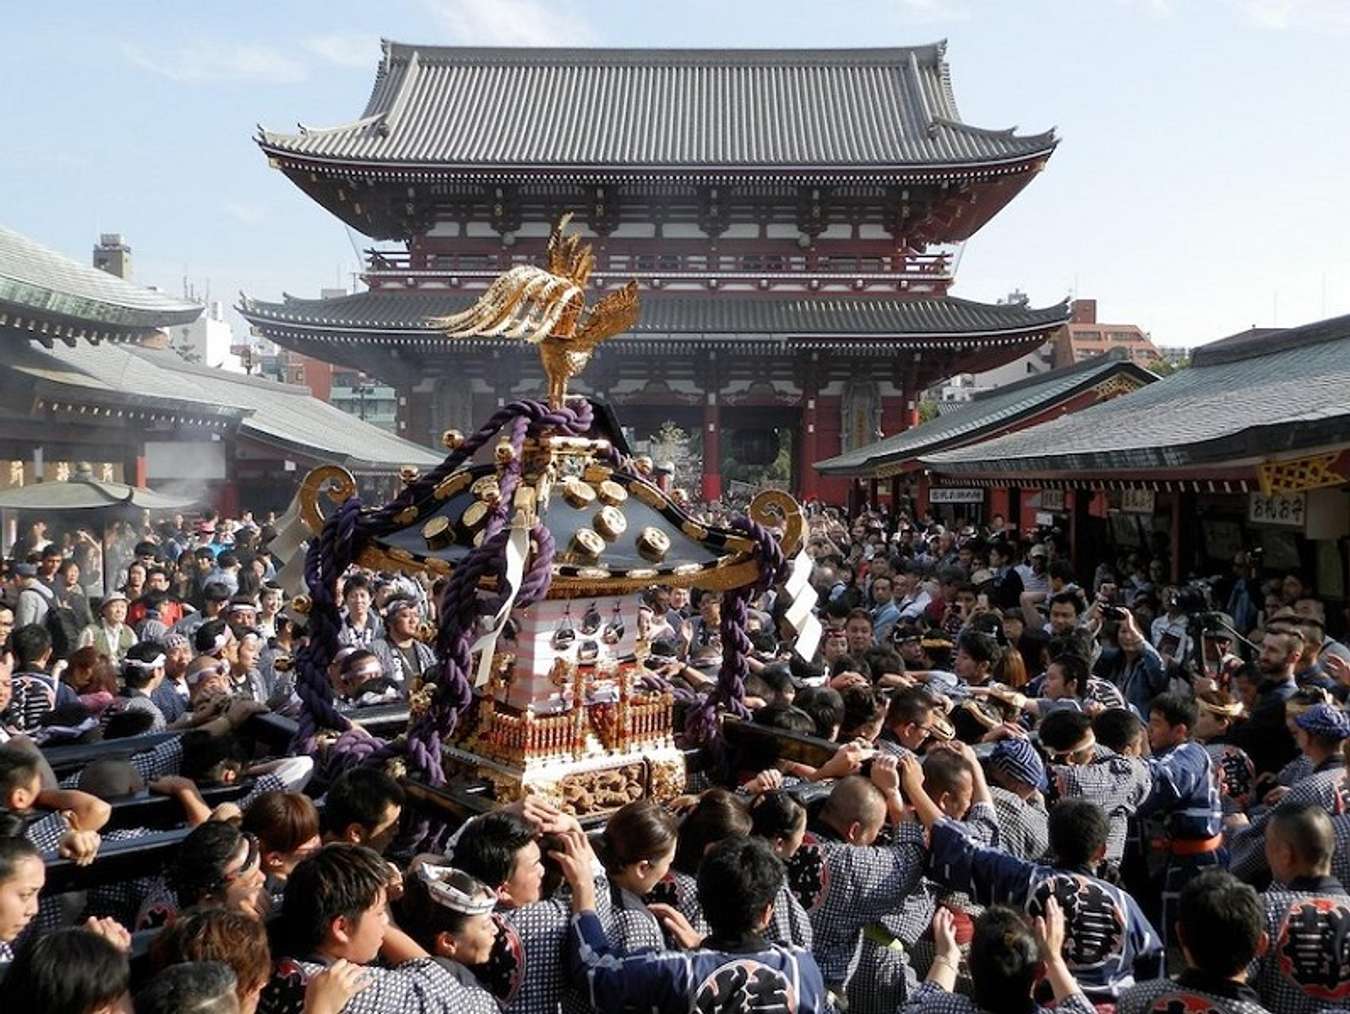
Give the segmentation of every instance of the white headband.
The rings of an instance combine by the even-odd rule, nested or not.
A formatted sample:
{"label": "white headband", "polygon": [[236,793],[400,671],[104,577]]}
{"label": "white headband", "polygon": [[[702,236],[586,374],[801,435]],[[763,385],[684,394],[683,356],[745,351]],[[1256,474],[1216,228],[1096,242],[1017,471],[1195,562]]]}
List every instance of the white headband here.
{"label": "white headband", "polygon": [[470,895],[448,883],[448,878],[460,872],[451,867],[424,864],[417,870],[419,879],[426,885],[431,897],[436,903],[453,911],[471,916],[491,913],[495,907],[496,899],[490,892]]}
{"label": "white headband", "polygon": [[134,668],[143,671],[152,671],[157,668],[164,666],[166,662],[166,657],[162,653],[150,660],[143,660],[128,658],[124,660],[124,666]]}

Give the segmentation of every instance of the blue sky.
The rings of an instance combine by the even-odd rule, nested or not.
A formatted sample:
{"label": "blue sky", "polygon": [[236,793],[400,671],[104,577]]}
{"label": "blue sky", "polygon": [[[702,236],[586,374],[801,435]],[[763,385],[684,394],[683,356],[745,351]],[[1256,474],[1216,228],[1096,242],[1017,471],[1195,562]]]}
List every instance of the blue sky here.
{"label": "blue sky", "polygon": [[1162,344],[1193,345],[1251,325],[1290,325],[1350,311],[1350,132],[1346,123],[1350,0],[976,0],[585,2],[526,0],[341,0],[195,4],[125,1],[105,4],[11,5],[5,16],[5,58],[0,64],[6,141],[0,145],[0,222],[85,261],[99,231],[121,231],[133,246],[137,281],[178,291],[185,277],[231,304],[240,289],[265,299],[349,282],[357,262],[347,230],[267,165],[250,139],[256,126],[328,125],[354,119],[367,99],[382,36],[408,42],[471,44],[764,47],[898,45],[947,38],[956,94],[965,121],[984,127],[1058,128],[1063,143],[1041,176],[966,246],[955,294],[990,301],[1019,286],[1040,306],[1073,292],[1098,299],[1103,319],[1141,324]]}

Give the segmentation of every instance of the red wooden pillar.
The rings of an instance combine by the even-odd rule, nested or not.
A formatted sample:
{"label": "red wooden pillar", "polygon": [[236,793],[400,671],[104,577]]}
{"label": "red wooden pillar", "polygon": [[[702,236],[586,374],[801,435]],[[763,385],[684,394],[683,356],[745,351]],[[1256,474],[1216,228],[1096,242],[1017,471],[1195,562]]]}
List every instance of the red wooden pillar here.
{"label": "red wooden pillar", "polygon": [[901,497],[901,479],[898,473],[890,477],[890,506],[891,532],[895,531],[897,527],[896,520],[900,509]]}
{"label": "red wooden pillar", "polygon": [[716,394],[710,390],[706,396],[704,412],[702,494],[704,501],[711,501],[719,498],[722,492],[720,468],[720,422]]}
{"label": "red wooden pillar", "polygon": [[878,505],[879,499],[879,483],[877,477],[871,477],[868,482],[868,507],[875,510]]}
{"label": "red wooden pillar", "polygon": [[916,521],[928,512],[930,508],[929,494],[930,480],[927,472],[921,472],[917,474],[914,509]]}
{"label": "red wooden pillar", "polygon": [[811,499],[819,495],[818,475],[815,469],[815,463],[819,458],[817,450],[816,423],[817,425],[816,392],[813,387],[808,387],[805,392],[804,406],[802,414],[800,472],[800,491],[802,500]]}

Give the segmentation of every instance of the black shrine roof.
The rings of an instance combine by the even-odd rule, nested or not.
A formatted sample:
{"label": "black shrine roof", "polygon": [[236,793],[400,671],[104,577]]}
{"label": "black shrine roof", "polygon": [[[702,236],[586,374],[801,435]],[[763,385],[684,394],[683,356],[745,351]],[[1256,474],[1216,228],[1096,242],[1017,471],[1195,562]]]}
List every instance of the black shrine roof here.
{"label": "black shrine roof", "polygon": [[[762,341],[767,345],[785,339],[797,346],[874,339],[978,339],[981,345],[1026,341],[1029,334],[1051,330],[1069,319],[1067,303],[1033,310],[1016,304],[988,304],[947,297],[923,299],[806,295],[789,298],[722,294],[707,296],[660,293],[648,290],[641,293],[641,317],[630,333],[607,344],[670,337]],[[330,337],[393,345],[440,339],[428,320],[461,309],[482,293],[423,290],[418,292],[370,291],[329,299],[286,298],[281,304],[244,299],[238,309],[253,324],[266,334],[318,338]],[[459,345],[471,342],[515,344],[509,339],[454,340]]]}
{"label": "black shrine roof", "polygon": [[597,167],[667,169],[858,169],[962,167],[1021,164],[1050,154],[1057,143],[1053,131],[1028,135],[973,127],[962,122],[953,93],[944,43],[902,48],[763,50],[704,50],[446,47],[385,43],[370,100],[359,119],[340,126],[287,133],[260,130],[257,141],[268,154],[325,162],[476,169]]}

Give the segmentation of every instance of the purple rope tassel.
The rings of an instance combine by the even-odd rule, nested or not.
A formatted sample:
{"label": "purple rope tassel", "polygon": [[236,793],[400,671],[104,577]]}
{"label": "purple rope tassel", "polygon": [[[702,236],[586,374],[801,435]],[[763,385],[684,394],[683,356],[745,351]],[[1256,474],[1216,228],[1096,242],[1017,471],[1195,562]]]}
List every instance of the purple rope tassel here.
{"label": "purple rope tassel", "polygon": [[752,646],[746,631],[749,603],[771,586],[786,578],[786,560],[777,539],[765,528],[748,518],[740,517],[733,520],[731,527],[748,535],[756,545],[761,562],[760,576],[755,583],[723,593],[720,627],[723,655],[717,684],[700,705],[689,714],[685,730],[686,737],[692,744],[708,744],[719,738],[720,728],[717,719],[720,709],[742,718],[750,717],[745,703],[745,680],[749,673],[748,657]]}

